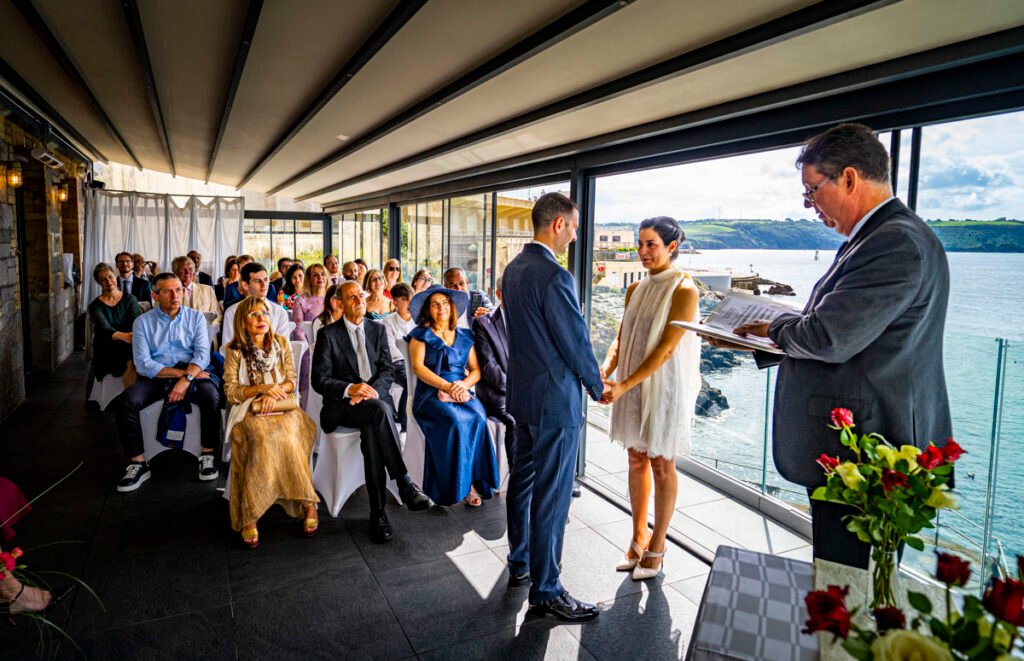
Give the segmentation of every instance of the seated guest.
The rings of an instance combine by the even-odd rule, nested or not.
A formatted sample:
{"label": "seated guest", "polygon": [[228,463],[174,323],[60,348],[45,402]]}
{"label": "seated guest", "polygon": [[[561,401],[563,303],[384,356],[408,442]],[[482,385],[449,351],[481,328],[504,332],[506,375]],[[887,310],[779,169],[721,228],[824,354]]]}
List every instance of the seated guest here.
{"label": "seated guest", "polygon": [[311,338],[307,338],[303,326],[304,322],[313,320],[323,312],[324,306],[324,297],[329,286],[328,273],[325,267],[320,264],[314,264],[309,267],[306,275],[303,292],[297,298],[292,309],[292,317],[296,327],[292,335],[292,339],[310,342]]}
{"label": "seated guest", "polygon": [[203,285],[195,281],[195,264],[189,256],[176,257],[172,262],[172,271],[182,283],[183,291],[183,305],[202,312],[218,313],[218,302],[212,286]]}
{"label": "seated guest", "polygon": [[316,434],[316,424],[295,402],[294,393],[297,381],[290,344],[286,337],[274,334],[270,318],[270,305],[264,298],[248,297],[236,306],[234,338],[227,347],[224,371],[224,394],[232,408],[227,424],[227,435],[232,445],[229,507],[232,529],[241,532],[243,542],[252,549],[258,545],[257,520],[275,503],[280,504],[289,516],[303,519],[303,533],[312,537],[319,527],[316,504],[319,500],[312,483],[310,459]]}
{"label": "seated guest", "polygon": [[240,268],[238,264],[238,257],[231,256],[226,259],[224,267],[224,274],[214,287],[215,293],[217,300],[223,302],[226,287],[231,284],[237,283],[240,277]]}
{"label": "seated guest", "polygon": [[200,284],[212,287],[214,283],[211,276],[201,270],[201,254],[197,251],[193,249],[188,252],[187,256],[192,259],[195,265],[196,278]]}
{"label": "seated guest", "polygon": [[172,404],[185,400],[198,407],[200,413],[202,453],[199,462],[199,480],[215,480],[219,474],[214,464],[214,452],[220,439],[220,391],[206,370],[210,360],[210,344],[205,317],[200,312],[182,305],[184,292],[180,280],[172,273],[161,273],[153,281],[155,308],[135,319],[132,340],[134,363],[139,379],[123,393],[120,415],[116,416],[118,432],[124,453],[130,462],[116,490],[123,492],[136,490],[150,475],[143,453],[144,447],[139,411],[164,398]]}
{"label": "seated guest", "polygon": [[340,262],[337,256],[329,253],[324,259],[324,265],[326,268],[328,276],[328,285],[334,285],[339,284],[344,281],[344,278],[340,271]]}
{"label": "seated guest", "polygon": [[470,507],[479,507],[498,485],[498,466],[489,436],[484,408],[469,391],[481,378],[471,332],[457,327],[457,318],[468,306],[468,296],[463,292],[435,286],[411,299],[410,311],[418,325],[408,336],[411,368],[419,380],[414,397],[413,412],[426,440],[426,455],[424,465],[424,490],[437,504],[450,505],[462,500]]}
{"label": "seated guest", "polygon": [[415,327],[415,323],[409,311],[409,307],[412,296],[412,290],[409,285],[399,282],[392,287],[390,292],[395,308],[395,312],[380,320],[386,331],[394,372],[394,382],[402,387],[402,392],[398,407],[398,420],[400,428],[404,431],[406,427],[407,381],[406,365],[402,354],[396,344],[396,340],[405,338]]}
{"label": "seated guest", "polygon": [[107,375],[122,377],[125,389],[136,381],[136,374],[132,360],[132,327],[135,319],[142,314],[137,301],[131,294],[126,294],[117,287],[117,279],[112,268],[103,262],[93,269],[93,278],[101,287],[101,294],[88,305],[88,313],[93,325],[93,348],[92,371],[95,378],[100,381]]}
{"label": "seated guest", "polygon": [[391,298],[390,289],[396,284],[402,281],[401,264],[399,260],[395,259],[388,259],[384,265],[383,270],[386,280],[384,289],[384,293],[387,298]]}
{"label": "seated guest", "polygon": [[343,309],[339,292],[339,285],[331,285],[326,291],[322,303],[322,312],[313,320],[312,327],[312,337],[310,338],[310,344],[311,348],[315,346],[318,333],[323,327],[336,321],[343,316]]}
{"label": "seated guest", "polygon": [[[248,294],[240,288],[244,285],[240,279],[238,282],[226,286],[224,300],[223,299],[225,309],[233,303],[245,297]],[[255,262],[255,258],[248,254],[244,254],[238,257],[238,265],[240,274],[247,264]],[[270,284],[267,295],[267,298],[272,301],[276,301],[277,294],[277,290],[273,284]]]}
{"label": "seated guest", "polygon": [[115,264],[118,271],[117,288],[123,293],[133,296],[137,302],[144,302],[151,305],[152,301],[151,285],[148,278],[136,274],[134,270],[134,258],[130,253],[122,252],[115,255]]}
{"label": "seated guest", "polygon": [[417,294],[429,288],[432,284],[432,276],[429,270],[421,269],[415,273],[412,279],[411,285],[413,289],[413,295]]}
{"label": "seated guest", "polygon": [[288,257],[282,257],[277,262],[277,270],[270,275],[271,282],[277,283],[280,279],[282,282],[286,282],[285,278],[289,269],[293,266],[293,260]]}
{"label": "seated guest", "polygon": [[147,263],[144,257],[140,254],[131,254],[133,262],[133,274],[137,277],[145,279],[149,282],[149,279],[146,274]]}
{"label": "seated guest", "polygon": [[[294,329],[294,325],[284,308],[270,300],[269,289],[270,291],[269,277],[264,267],[257,262],[251,262],[242,269],[240,285],[244,287],[248,295],[268,299],[272,325],[280,335],[289,337]],[[229,306],[225,304],[222,327],[222,346],[229,344],[233,338],[236,303]]]}
{"label": "seated guest", "polygon": [[[473,327],[476,349],[481,367],[481,379],[477,385],[476,392],[488,415],[501,421],[506,429],[504,441],[507,459],[510,466],[514,462],[515,428],[516,422],[506,409],[506,382],[509,350],[508,329],[503,308],[499,307],[493,314],[477,317],[474,321]],[[500,304],[502,298],[501,289],[502,277],[496,280],[495,294]]]}
{"label": "seated guest", "polygon": [[342,274],[345,281],[354,281],[362,283],[362,280],[359,276],[359,267],[355,262],[351,261],[345,263],[342,268]]}
{"label": "seated guest", "polygon": [[363,281],[363,288],[368,294],[366,298],[366,316],[373,321],[379,321],[388,316],[394,309],[392,302],[384,295],[385,277],[381,271],[375,269],[368,271]]}
{"label": "seated guest", "polygon": [[276,301],[280,305],[289,311],[293,310],[295,302],[295,298],[301,295],[304,287],[305,273],[305,269],[303,265],[299,263],[292,263],[281,282],[283,283],[279,290]]}
{"label": "seated guest", "polygon": [[[358,258],[354,260],[357,268],[356,276],[356,280],[361,283],[365,282],[366,275],[369,269],[369,267],[365,261],[361,258]],[[365,292],[365,286],[364,289]]]}
{"label": "seated guest", "polygon": [[[472,318],[476,318],[490,313],[494,307],[486,293],[481,290],[471,290],[464,269],[457,267],[452,267],[443,272],[443,282],[448,289],[461,291],[469,294],[469,304],[466,311],[460,314],[457,325],[461,328],[470,329],[470,322]],[[472,307],[471,312],[468,307]]]}
{"label": "seated guest", "polygon": [[386,493],[386,474],[397,482],[401,501],[412,510],[422,510],[429,506],[429,500],[409,477],[402,455],[389,392],[393,377],[391,357],[384,328],[365,319],[365,304],[361,287],[356,282],[346,282],[336,290],[343,307],[343,320],[324,327],[317,338],[312,370],[312,387],[324,397],[321,412],[321,427],[327,434],[342,426],[359,429],[363,456],[366,486],[370,503],[369,533],[374,542],[387,542],[394,534],[385,511]]}

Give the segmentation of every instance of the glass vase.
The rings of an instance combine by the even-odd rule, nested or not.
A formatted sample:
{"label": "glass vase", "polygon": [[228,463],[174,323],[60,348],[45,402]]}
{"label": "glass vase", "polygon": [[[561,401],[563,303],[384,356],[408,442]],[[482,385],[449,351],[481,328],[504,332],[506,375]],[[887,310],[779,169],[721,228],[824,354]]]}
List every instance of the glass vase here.
{"label": "glass vase", "polygon": [[897,555],[895,551],[877,547],[872,550],[873,567],[871,573],[871,593],[869,609],[873,610],[879,608],[892,607],[896,606],[896,561]]}

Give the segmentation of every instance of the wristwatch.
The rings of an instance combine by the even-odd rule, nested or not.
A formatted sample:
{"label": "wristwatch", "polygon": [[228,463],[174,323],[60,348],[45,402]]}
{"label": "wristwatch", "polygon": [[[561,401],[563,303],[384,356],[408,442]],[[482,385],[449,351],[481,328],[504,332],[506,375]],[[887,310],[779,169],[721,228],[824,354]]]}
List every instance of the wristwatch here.
{"label": "wristwatch", "polygon": [[184,377],[189,383],[193,382],[195,378],[192,374],[188,373],[187,372],[184,376]]}

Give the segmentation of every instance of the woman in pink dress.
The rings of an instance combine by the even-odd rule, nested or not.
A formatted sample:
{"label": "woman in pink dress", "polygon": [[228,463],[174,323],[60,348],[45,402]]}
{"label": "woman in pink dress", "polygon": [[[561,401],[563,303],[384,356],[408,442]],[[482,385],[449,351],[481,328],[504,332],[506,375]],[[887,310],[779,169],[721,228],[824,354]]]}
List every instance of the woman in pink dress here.
{"label": "woman in pink dress", "polygon": [[312,345],[303,328],[303,322],[314,320],[323,310],[324,295],[327,288],[328,277],[326,268],[320,264],[313,264],[307,269],[302,292],[293,297],[292,318],[295,324],[291,339],[305,341],[310,345],[308,350],[302,357],[299,368],[299,388],[301,405],[304,409],[308,399],[309,379],[312,349]]}

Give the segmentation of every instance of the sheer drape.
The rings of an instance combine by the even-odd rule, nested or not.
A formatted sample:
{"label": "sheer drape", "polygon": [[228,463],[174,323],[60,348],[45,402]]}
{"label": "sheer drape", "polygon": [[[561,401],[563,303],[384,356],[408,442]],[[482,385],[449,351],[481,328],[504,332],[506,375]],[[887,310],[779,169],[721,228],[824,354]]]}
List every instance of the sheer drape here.
{"label": "sheer drape", "polygon": [[199,197],[99,190],[91,190],[88,197],[85,230],[85,249],[83,269],[84,294],[82,300],[82,312],[99,293],[99,288],[91,276],[93,267],[102,261],[113,266],[115,254],[124,251],[142,254],[146,260],[156,262],[161,271],[169,270],[172,259],[196,248],[202,255],[203,269],[216,280],[228,255],[240,255],[244,247],[242,242],[244,203],[241,197]]}

